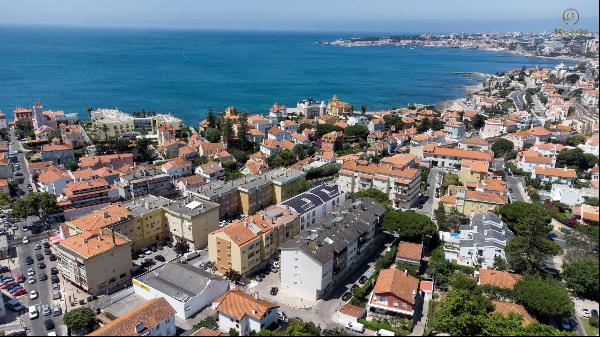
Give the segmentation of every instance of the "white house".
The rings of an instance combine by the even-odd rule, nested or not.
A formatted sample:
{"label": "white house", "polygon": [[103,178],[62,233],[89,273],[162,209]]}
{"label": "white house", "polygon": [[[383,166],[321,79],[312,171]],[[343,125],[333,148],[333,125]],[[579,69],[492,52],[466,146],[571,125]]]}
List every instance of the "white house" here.
{"label": "white house", "polygon": [[193,164],[189,161],[181,157],[177,157],[165,163],[161,167],[162,171],[167,174],[172,178],[177,178],[193,174]]}
{"label": "white house", "polygon": [[210,162],[205,164],[199,165],[195,170],[195,174],[199,175],[205,178],[207,182],[212,182],[218,180],[222,180],[224,177],[224,170],[219,162]]}
{"label": "white house", "polygon": [[56,195],[62,195],[67,184],[73,181],[71,180],[65,172],[55,169],[41,172],[38,177],[38,184],[40,192],[45,192],[50,193]]}
{"label": "white house", "polygon": [[258,297],[247,294],[240,290],[231,290],[218,300],[218,304],[216,310],[218,314],[219,326],[219,330],[227,333],[232,329],[236,330],[240,336],[247,336],[251,331],[258,332],[268,327],[277,321],[279,306],[267,301],[258,299]]}
{"label": "white house", "polygon": [[228,281],[214,275],[205,272],[191,265],[169,262],[162,266],[132,280],[135,293],[140,296],[148,300],[156,298],[163,297],[175,310],[178,317],[185,320],[191,317],[204,308],[211,305],[214,300],[228,291],[229,285]]}
{"label": "white house", "polygon": [[551,197],[553,201],[558,201],[569,206],[573,206],[582,204],[585,200],[585,198],[598,197],[598,191],[592,188],[587,188],[577,189],[564,184],[553,184],[551,190]]}
{"label": "white house", "polygon": [[462,265],[475,266],[480,266],[485,268],[489,268],[493,266],[495,257],[498,256],[506,261],[505,248],[514,235],[502,221],[499,217],[492,213],[486,214],[476,214],[471,217],[470,225],[460,226],[459,250],[457,262]]}
{"label": "white house", "polygon": [[175,336],[177,332],[175,313],[175,309],[163,298],[155,298],[144,303],[104,325],[89,335],[92,336]]}
{"label": "white house", "polygon": [[539,166],[537,166],[531,174],[531,178],[540,180],[541,182],[548,183],[553,183],[557,182],[562,184],[566,184],[572,186],[577,178],[577,173],[574,169],[564,168],[550,168]]}
{"label": "white house", "polygon": [[372,251],[377,226],[380,222],[385,211],[385,207],[369,198],[363,198],[355,201],[347,200],[336,209],[328,212],[328,216],[302,232],[294,238],[287,241],[280,246],[281,254],[281,288],[292,295],[311,301],[316,301],[329,291],[338,279],[343,277],[364,263],[367,252]]}
{"label": "white house", "polygon": [[369,124],[369,120],[366,116],[360,115],[355,115],[348,118],[347,123],[349,126],[360,125],[366,126]]}
{"label": "white house", "polygon": [[346,193],[340,189],[338,185],[330,185],[324,184],[313,188],[292,198],[286,200],[280,204],[293,210],[300,215],[300,222],[301,230],[313,225],[322,219],[334,208],[338,206],[345,201]]}

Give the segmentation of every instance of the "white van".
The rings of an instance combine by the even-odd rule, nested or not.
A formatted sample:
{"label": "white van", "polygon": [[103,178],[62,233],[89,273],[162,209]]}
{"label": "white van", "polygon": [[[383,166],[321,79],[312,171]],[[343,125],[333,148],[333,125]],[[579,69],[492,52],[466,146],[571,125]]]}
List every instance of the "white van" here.
{"label": "white van", "polygon": [[200,254],[200,252],[198,251],[190,251],[192,252],[185,253],[182,258],[182,260],[187,261],[191,260],[199,256]]}
{"label": "white van", "polygon": [[357,332],[362,333],[365,331],[364,325],[360,323],[348,322],[346,326],[347,329],[353,331]]}
{"label": "white van", "polygon": [[39,314],[37,309],[36,306],[30,306],[29,309],[29,317],[30,319],[34,319],[38,318]]}
{"label": "white van", "polygon": [[377,332],[377,336],[395,336],[395,333],[391,331],[384,329],[379,329]]}

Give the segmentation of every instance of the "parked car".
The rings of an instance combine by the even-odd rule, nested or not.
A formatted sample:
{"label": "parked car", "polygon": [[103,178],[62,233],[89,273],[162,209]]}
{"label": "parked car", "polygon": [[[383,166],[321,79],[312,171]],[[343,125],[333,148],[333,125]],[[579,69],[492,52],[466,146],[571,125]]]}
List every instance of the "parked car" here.
{"label": "parked car", "polygon": [[53,289],[52,292],[52,299],[55,300],[60,299],[61,297],[60,291],[57,289]]}
{"label": "parked car", "polygon": [[56,255],[54,254],[50,254],[49,256],[49,260],[52,261],[56,261],[57,259]]}
{"label": "parked car", "polygon": [[24,236],[22,240],[22,243],[25,244],[29,244],[30,241],[29,240],[27,236]]}
{"label": "parked car", "polygon": [[26,279],[24,274],[22,272],[18,272],[16,276],[16,281],[17,283],[21,283],[25,282]]}
{"label": "parked car", "polygon": [[34,249],[36,250],[40,250],[41,249],[41,245],[39,244],[35,244]]}
{"label": "parked car", "polygon": [[153,258],[156,258],[154,259],[160,262],[165,262],[166,260],[164,256],[160,255],[157,255]]}
{"label": "parked car", "polygon": [[30,267],[27,271],[27,276],[33,276],[35,275],[35,271],[31,268]]}
{"label": "parked car", "polygon": [[58,275],[59,271],[58,272],[58,268],[54,267],[52,267],[51,270],[51,275]]}
{"label": "parked car", "polygon": [[49,331],[54,329],[55,327],[55,325],[51,319],[47,319],[45,320],[44,321],[44,325],[46,330]]}
{"label": "parked car", "polygon": [[342,299],[343,301],[347,301],[350,300],[351,296],[352,298],[352,294],[351,292],[347,292],[343,294]]}
{"label": "parked car", "polygon": [[361,284],[365,284],[367,282],[368,278],[368,277],[364,275],[359,278],[359,283]]}
{"label": "parked car", "polygon": [[591,316],[594,317],[598,317],[598,310],[596,309],[592,309],[591,312]]}
{"label": "parked car", "polygon": [[365,330],[364,325],[360,323],[354,322],[348,322],[346,326],[346,329],[356,332],[363,333]]}
{"label": "parked car", "polygon": [[52,290],[60,290],[60,285],[57,283],[53,283],[52,286]]}
{"label": "parked car", "polygon": [[35,305],[31,306],[30,306],[28,310],[29,316],[30,319],[32,320],[38,318],[39,314]]}
{"label": "parked car", "polygon": [[50,249],[49,248],[45,248],[47,249],[44,249],[44,255],[51,255],[52,253]]}
{"label": "parked car", "polygon": [[359,288],[359,285],[355,284],[353,284],[350,290],[350,291],[354,291],[355,289]]}
{"label": "parked car", "polygon": [[60,283],[59,277],[56,275],[52,275],[51,277],[51,281],[53,284],[58,283]]}
{"label": "parked car", "polygon": [[43,242],[43,247],[46,248],[50,248],[50,243],[46,241],[47,242]]}
{"label": "parked car", "polygon": [[5,273],[10,272],[10,269],[6,266],[0,266],[0,273]]}
{"label": "parked car", "polygon": [[41,269],[45,269],[46,267],[45,263],[41,262],[39,263],[38,264],[38,268]]}
{"label": "parked car", "polygon": [[37,281],[36,280],[34,276],[29,276],[28,275],[27,280],[29,284],[33,284]]}
{"label": "parked car", "polygon": [[32,265],[34,262],[33,258],[31,256],[27,256],[26,260],[26,264],[28,265]]}
{"label": "parked car", "polygon": [[62,314],[62,310],[60,306],[55,306],[52,308],[53,316],[60,316]]}
{"label": "parked car", "polygon": [[585,308],[584,307],[581,311],[581,316],[585,318],[589,318],[591,317],[591,313],[589,309]]}
{"label": "parked car", "polygon": [[38,261],[42,261],[44,260],[44,256],[42,254],[38,253],[37,255],[36,253],[36,260]]}
{"label": "parked car", "polygon": [[38,292],[35,290],[31,290],[29,294],[29,296],[30,300],[34,300],[38,298],[39,296]]}
{"label": "parked car", "polygon": [[40,281],[45,281],[49,278],[48,277],[46,273],[40,273],[39,276],[38,275]]}
{"label": "parked car", "polygon": [[278,288],[276,287],[272,287],[270,291],[270,293],[272,296],[276,296],[278,292]]}
{"label": "parked car", "polygon": [[42,312],[43,316],[47,316],[51,314],[50,306],[48,304],[44,304],[42,307]]}

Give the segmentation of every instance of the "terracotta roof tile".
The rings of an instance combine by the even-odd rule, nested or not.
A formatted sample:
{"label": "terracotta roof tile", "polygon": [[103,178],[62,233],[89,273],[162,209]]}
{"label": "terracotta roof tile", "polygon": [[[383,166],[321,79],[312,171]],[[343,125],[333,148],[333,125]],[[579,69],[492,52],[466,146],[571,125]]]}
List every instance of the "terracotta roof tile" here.
{"label": "terracotta roof tile", "polygon": [[249,316],[257,320],[261,320],[269,309],[274,309],[280,307],[272,303],[264,300],[257,299],[250,295],[239,290],[234,289],[225,294],[216,309],[217,311],[237,320],[242,320],[245,316]]}
{"label": "terracotta roof tile", "polygon": [[113,243],[113,235],[99,231],[85,231],[87,232],[72,236],[62,241],[59,245],[75,252],[86,258],[90,258],[102,254],[111,250],[116,246],[126,245],[129,241],[125,237],[117,233],[114,234],[114,246]]}
{"label": "terracotta roof tile", "polygon": [[513,289],[515,284],[521,279],[521,275],[508,272],[494,270],[492,269],[481,268],[479,271],[479,284],[483,286],[484,285],[488,285],[500,288]]}
{"label": "terracotta roof tile", "polygon": [[562,168],[548,168],[540,166],[536,166],[535,169],[535,174],[538,175],[557,177],[565,178],[569,178],[576,179],[577,177],[577,173],[574,169]]}
{"label": "terracotta roof tile", "polygon": [[373,291],[374,294],[390,293],[413,305],[415,304],[415,297],[414,292],[419,291],[419,279],[407,274],[406,273],[395,268],[391,268],[380,271],[379,275]]}
{"label": "terracotta roof tile", "polygon": [[491,300],[495,308],[494,312],[497,312],[502,314],[505,316],[512,312],[519,314],[523,317],[523,324],[528,325],[534,321],[533,317],[528,313],[524,307],[518,304],[501,301],[495,300]]}
{"label": "terracotta roof tile", "polygon": [[398,248],[397,257],[399,257],[416,261],[420,261],[422,256],[423,245],[421,243],[417,243],[405,242],[401,241]]}
{"label": "terracotta roof tile", "polygon": [[[162,322],[176,314],[175,309],[162,297],[149,300],[111,322],[92,332],[89,336],[129,336],[144,335],[148,333],[148,330],[156,326]],[[142,323],[145,328],[140,334],[136,333],[135,328],[138,323]]]}

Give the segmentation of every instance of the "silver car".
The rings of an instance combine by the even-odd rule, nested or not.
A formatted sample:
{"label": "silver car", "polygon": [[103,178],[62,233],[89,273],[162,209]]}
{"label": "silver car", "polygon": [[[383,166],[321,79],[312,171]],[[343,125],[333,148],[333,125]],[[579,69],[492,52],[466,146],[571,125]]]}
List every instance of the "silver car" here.
{"label": "silver car", "polygon": [[42,307],[42,312],[43,316],[47,316],[51,314],[51,310],[49,305],[48,304],[44,304]]}

